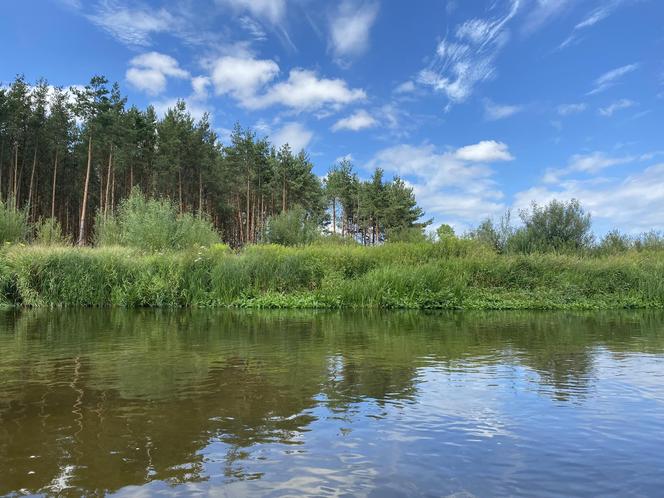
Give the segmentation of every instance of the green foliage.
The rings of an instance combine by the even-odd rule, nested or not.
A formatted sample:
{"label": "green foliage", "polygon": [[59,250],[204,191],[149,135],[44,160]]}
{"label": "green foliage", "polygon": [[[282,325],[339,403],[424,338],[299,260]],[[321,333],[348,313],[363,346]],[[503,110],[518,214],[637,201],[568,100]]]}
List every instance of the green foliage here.
{"label": "green foliage", "polygon": [[606,255],[623,253],[629,250],[632,244],[631,240],[627,235],[623,234],[617,230],[612,230],[603,237],[596,249],[599,254]]}
{"label": "green foliage", "polygon": [[255,245],[235,253],[220,245],[179,252],[153,253],[122,247],[86,248],[34,246],[10,246],[0,253],[0,302],[33,306],[151,306],[168,307],[193,306],[442,309],[569,309],[664,308],[664,252],[633,250],[603,257],[548,254],[499,255],[473,240],[447,238],[435,243],[391,243],[373,247],[319,244],[301,247],[286,247],[278,245]]}
{"label": "green foliage", "polygon": [[34,229],[35,231],[34,242],[39,245],[52,246],[71,245],[71,238],[65,235],[59,222],[53,218],[46,218],[40,220],[36,223]]}
{"label": "green foliage", "polygon": [[14,208],[11,200],[7,203],[0,200],[0,243],[6,243],[25,242],[29,232],[29,227],[26,210]]}
{"label": "green foliage", "polygon": [[593,242],[593,236],[591,232],[591,219],[590,214],[586,213],[576,199],[566,202],[553,200],[543,207],[533,202],[530,211],[524,210],[519,213],[524,226],[517,230],[518,236],[512,238],[508,243],[508,247],[511,251],[524,253],[554,251],[561,252],[580,251],[589,249]]}
{"label": "green foliage", "polygon": [[320,237],[317,223],[309,217],[308,213],[300,205],[270,218],[267,223],[264,238],[264,242],[289,246],[303,245],[311,243]]}
{"label": "green foliage", "polygon": [[188,213],[178,214],[176,206],[167,199],[148,198],[136,187],[129,197],[122,202],[116,215],[98,215],[95,227],[95,241],[98,246],[119,245],[153,251],[176,250],[199,246],[209,246],[219,241],[219,236],[208,219]]}
{"label": "green foliage", "polygon": [[448,238],[452,238],[456,237],[454,230],[449,224],[441,224],[436,231],[436,234],[438,238],[438,240],[443,240]]}

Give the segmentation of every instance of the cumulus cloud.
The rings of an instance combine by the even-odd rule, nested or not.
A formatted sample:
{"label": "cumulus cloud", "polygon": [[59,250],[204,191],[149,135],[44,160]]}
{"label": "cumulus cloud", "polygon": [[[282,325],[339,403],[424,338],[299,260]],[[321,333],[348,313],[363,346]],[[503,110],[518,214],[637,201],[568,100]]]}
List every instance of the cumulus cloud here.
{"label": "cumulus cloud", "polygon": [[517,105],[503,105],[494,103],[489,100],[485,100],[484,104],[485,118],[490,121],[503,119],[512,116],[524,110],[523,106]]}
{"label": "cumulus cloud", "polygon": [[621,99],[614,102],[605,107],[600,108],[598,111],[600,115],[606,117],[610,117],[617,111],[629,108],[637,104],[633,101],[628,99]]}
{"label": "cumulus cloud", "polygon": [[330,44],[335,56],[339,58],[354,57],[360,55],[366,51],[369,45],[369,34],[378,14],[379,7],[377,2],[362,2],[358,0],[344,0],[339,5],[335,13],[330,20]]}
{"label": "cumulus cloud", "polygon": [[356,131],[376,126],[377,120],[365,110],[358,110],[358,111],[346,117],[339,120],[332,126],[332,130],[335,131],[345,130]]}
{"label": "cumulus cloud", "polygon": [[592,215],[594,220],[608,228],[617,227],[633,233],[653,229],[664,229],[664,220],[661,215],[664,210],[664,163],[659,163],[621,179],[597,179],[586,181],[572,180],[561,183],[558,188],[537,186],[515,194],[515,207],[520,208],[527,207],[532,200],[545,203],[553,199],[565,200],[576,198]]}
{"label": "cumulus cloud", "polygon": [[272,142],[279,147],[287,143],[293,151],[299,151],[306,148],[313,138],[313,132],[300,123],[296,122],[291,122],[285,124],[271,136]]}
{"label": "cumulus cloud", "polygon": [[261,109],[276,105],[281,105],[299,111],[319,109],[328,106],[337,109],[344,105],[365,99],[366,95],[363,90],[349,88],[345,80],[321,78],[313,71],[302,69],[292,69],[287,80],[274,82],[280,72],[278,64],[272,60],[262,60],[249,57],[224,56],[216,60],[212,65],[211,80],[218,95],[230,94],[242,106],[249,109]]}
{"label": "cumulus cloud", "polygon": [[212,66],[211,78],[217,95],[230,94],[244,105],[248,105],[255,97],[257,91],[277,76],[279,72],[279,67],[275,61],[230,56],[226,56],[218,59]]}
{"label": "cumulus cloud", "polygon": [[614,85],[624,76],[638,69],[640,65],[637,63],[633,63],[616,68],[603,74],[595,80],[593,89],[587,94],[590,95],[599,93]]}
{"label": "cumulus cloud", "polygon": [[385,171],[405,176],[408,180],[408,184],[413,187],[416,198],[427,214],[434,216],[438,222],[444,222],[467,226],[476,223],[485,217],[500,214],[505,210],[504,195],[493,178],[494,172],[489,163],[511,159],[506,145],[493,141],[484,141],[477,144],[465,146],[456,150],[440,152],[431,144],[416,146],[403,144],[381,150],[367,163],[367,168],[382,167]]}
{"label": "cumulus cloud", "polygon": [[418,81],[445,95],[451,103],[459,103],[465,101],[473,92],[477,84],[493,77],[496,71],[495,59],[509,37],[506,27],[508,22],[516,15],[519,7],[519,0],[512,0],[504,13],[496,17],[471,19],[458,26],[451,39],[445,39],[439,43],[434,58],[427,68],[419,72]]}
{"label": "cumulus cloud", "polygon": [[515,159],[510,153],[506,144],[492,140],[486,141],[481,141],[475,144],[462,147],[456,151],[455,156],[461,160],[475,162],[484,162],[507,161]]}
{"label": "cumulus cloud", "polygon": [[130,62],[130,66],[127,70],[125,76],[127,81],[134,87],[151,95],[156,95],[161,93],[165,90],[167,82],[167,77],[183,79],[189,77],[189,73],[185,70],[179,67],[177,60],[168,55],[153,51],[136,56]]}

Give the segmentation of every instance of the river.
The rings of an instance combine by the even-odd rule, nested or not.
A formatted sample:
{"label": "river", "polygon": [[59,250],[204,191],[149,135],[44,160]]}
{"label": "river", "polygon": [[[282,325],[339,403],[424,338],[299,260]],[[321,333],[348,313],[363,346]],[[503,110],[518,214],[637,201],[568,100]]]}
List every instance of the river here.
{"label": "river", "polygon": [[0,495],[235,496],[358,496],[381,497],[420,496],[660,496],[664,487],[664,312],[488,312],[484,313],[94,310],[75,310],[13,310],[0,313]]}

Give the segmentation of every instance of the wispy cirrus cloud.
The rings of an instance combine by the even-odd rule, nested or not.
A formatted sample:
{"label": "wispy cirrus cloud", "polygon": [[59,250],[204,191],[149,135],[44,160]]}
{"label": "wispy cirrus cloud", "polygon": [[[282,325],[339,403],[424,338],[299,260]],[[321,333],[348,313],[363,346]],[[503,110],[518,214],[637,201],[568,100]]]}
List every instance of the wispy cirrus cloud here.
{"label": "wispy cirrus cloud", "polygon": [[488,99],[484,101],[484,115],[486,120],[493,121],[503,119],[514,115],[523,111],[524,107],[521,105],[499,104],[493,102]]}
{"label": "wispy cirrus cloud", "polygon": [[169,11],[163,8],[155,9],[137,5],[129,6],[114,0],[104,0],[95,5],[94,9],[85,16],[96,25],[100,27],[124,44],[139,46],[149,46],[152,42],[151,37],[156,34],[167,32],[174,29],[178,21]]}
{"label": "wispy cirrus cloud", "polygon": [[580,113],[586,110],[587,106],[585,103],[572,103],[570,104],[562,104],[557,107],[557,112],[559,115],[564,117],[567,116]]}
{"label": "wispy cirrus cloud", "polygon": [[624,76],[639,69],[639,63],[632,63],[611,70],[601,75],[595,80],[593,89],[586,95],[591,95],[599,93],[613,86]]}
{"label": "wispy cirrus cloud", "polygon": [[632,107],[637,104],[633,101],[628,99],[621,99],[597,110],[599,114],[604,117],[610,117],[617,111],[625,109]]}
{"label": "wispy cirrus cloud", "polygon": [[574,44],[580,40],[582,32],[596,25],[608,17],[623,4],[627,2],[627,0],[605,0],[598,6],[592,10],[580,21],[575,25],[572,31],[569,35],[558,47],[558,49],[563,49]]}
{"label": "wispy cirrus cloud", "polygon": [[546,170],[543,179],[544,183],[549,183],[551,184],[560,182],[563,178],[574,173],[594,174],[613,166],[625,164],[635,161],[637,158],[633,156],[612,156],[600,151],[596,151],[588,154],[575,154],[570,159],[566,167],[558,168],[550,168]]}
{"label": "wispy cirrus cloud", "polygon": [[464,102],[473,92],[476,86],[481,82],[492,78],[496,73],[495,59],[508,40],[507,24],[517,13],[520,4],[519,0],[512,0],[502,14],[485,18],[476,18],[465,21],[455,29],[452,36],[446,38],[438,44],[435,56],[429,66],[421,71],[418,76],[418,82],[444,94],[451,104]]}

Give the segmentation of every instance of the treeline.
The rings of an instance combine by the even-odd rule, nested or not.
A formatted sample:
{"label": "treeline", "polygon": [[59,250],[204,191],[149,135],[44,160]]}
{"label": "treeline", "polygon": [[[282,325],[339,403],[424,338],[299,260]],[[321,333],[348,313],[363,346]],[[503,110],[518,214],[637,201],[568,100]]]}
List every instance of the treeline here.
{"label": "treeline", "polygon": [[399,177],[386,181],[378,168],[369,181],[361,181],[348,160],[333,167],[324,181],[315,174],[311,160],[305,151],[294,152],[287,144],[278,148],[252,131],[236,125],[227,144],[222,144],[212,127],[208,114],[196,121],[181,100],[160,118],[151,105],[145,109],[129,106],[117,83],[110,85],[106,78],[95,75],[84,88],[53,88],[44,79],[30,85],[21,75],[10,84],[0,88],[0,202],[10,209],[23,213],[29,223],[42,223],[47,219],[80,245],[90,242],[96,218],[109,218],[136,187],[150,198],[168,198],[175,204],[180,214],[187,213],[209,220],[227,243],[236,246],[257,242],[263,237],[271,220],[297,208],[299,222],[312,224],[319,229],[346,236],[365,244],[381,243],[392,235],[413,229],[421,233],[425,224],[417,223],[423,212],[417,205],[412,191]]}

